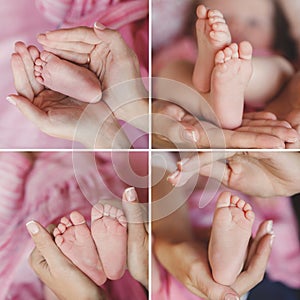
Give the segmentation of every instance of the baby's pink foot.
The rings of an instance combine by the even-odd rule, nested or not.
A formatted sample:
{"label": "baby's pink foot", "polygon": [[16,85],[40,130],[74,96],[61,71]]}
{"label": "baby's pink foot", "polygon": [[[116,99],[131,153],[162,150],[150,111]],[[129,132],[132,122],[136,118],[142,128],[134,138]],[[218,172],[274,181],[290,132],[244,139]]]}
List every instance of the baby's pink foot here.
{"label": "baby's pink foot", "polygon": [[97,248],[103,267],[105,273],[108,278],[114,280],[121,278],[125,272],[127,252],[127,222],[122,210],[116,208],[108,204],[101,205],[103,204],[97,203],[92,209],[91,217],[92,221],[91,229],[93,238],[96,244]]}
{"label": "baby's pink foot", "polygon": [[198,58],[197,58],[193,74],[193,83],[197,90],[204,93],[210,91],[211,74],[215,64],[214,60],[217,52],[222,49],[226,46],[230,44],[231,40],[230,32],[223,16],[221,12],[217,10],[209,10],[203,5],[199,5],[197,9],[197,15],[198,19],[196,23],[196,29],[198,48]]}
{"label": "baby's pink foot", "polygon": [[84,218],[81,214],[75,211],[70,214],[71,221],[65,217],[62,218],[59,224],[54,230],[53,234],[57,245],[66,256],[81,270],[89,277],[99,286],[103,284],[106,280],[101,263],[98,256],[96,247],[91,235],[91,233],[86,223]]}
{"label": "baby's pink foot", "polygon": [[219,197],[217,203],[212,226],[211,236],[209,244],[209,260],[212,271],[213,277],[215,281],[223,285],[231,285],[235,280],[237,276],[243,268],[253,224],[255,216],[250,205],[237,196],[233,196],[228,192],[223,192]]}
{"label": "baby's pink foot", "polygon": [[81,67],[65,60],[61,59],[55,55],[47,51],[43,51],[40,56],[35,62],[34,73],[38,82],[51,89],[84,102],[94,103],[99,101],[102,96],[102,92],[100,83],[96,75],[85,67]]}
{"label": "baby's pink foot", "polygon": [[239,46],[234,43],[224,49],[219,51],[216,55],[215,61],[216,65],[212,74],[211,91],[208,99],[213,109],[217,116],[222,128],[232,129],[241,126],[244,104],[244,93],[252,74],[252,47],[250,43],[246,42],[242,42]]}

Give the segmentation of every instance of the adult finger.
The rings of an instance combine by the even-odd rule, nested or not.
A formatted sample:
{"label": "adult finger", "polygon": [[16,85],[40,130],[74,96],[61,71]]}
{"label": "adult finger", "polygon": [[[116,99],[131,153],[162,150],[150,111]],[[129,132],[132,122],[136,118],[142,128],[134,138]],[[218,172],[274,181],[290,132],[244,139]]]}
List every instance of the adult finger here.
{"label": "adult finger", "polygon": [[[195,127],[189,124],[179,122],[173,118],[167,115],[157,113],[152,115],[152,123],[153,125],[152,132],[158,140],[163,139],[164,141],[168,141],[172,144],[171,148],[197,148],[197,143],[199,136],[197,131]],[[153,146],[158,147],[157,143]]]}
{"label": "adult finger", "polygon": [[16,53],[13,53],[11,57],[11,64],[14,80],[15,87],[18,94],[31,100],[33,100],[34,96],[34,93],[26,72],[24,64],[22,59],[20,55]]}
{"label": "adult finger", "polygon": [[281,126],[287,128],[292,128],[292,127],[288,122],[283,120],[284,121],[274,120],[261,120],[243,119],[241,127],[248,126],[260,127],[267,126],[275,126],[279,127]]}
{"label": "adult finger", "polygon": [[279,138],[275,136],[264,133],[256,132],[231,131],[224,130],[225,138],[227,147],[232,148],[260,148],[264,149],[268,148],[275,149],[285,149],[285,143]]}
{"label": "adult finger", "polygon": [[247,269],[256,251],[260,241],[266,234],[274,235],[273,226],[273,221],[271,220],[267,220],[263,222],[262,222],[259,227],[256,234],[255,238],[253,238],[253,239],[250,246],[247,258],[245,265],[245,269]]}
{"label": "adult finger", "polygon": [[254,254],[250,262],[249,263],[248,268],[239,275],[235,283],[231,287],[235,290],[241,295],[245,293],[251,289],[259,283],[263,279],[266,268],[271,251],[272,246],[273,236],[268,234],[261,238]]}
{"label": "adult finger", "polygon": [[260,120],[266,120],[264,119],[271,120],[277,120],[277,119],[276,115],[270,112],[267,112],[263,111],[261,112],[252,112],[243,114],[243,119]]}
{"label": "adult finger", "polygon": [[260,127],[252,126],[244,126],[237,129],[237,131],[241,132],[245,132],[262,133],[274,136],[280,139],[285,142],[292,143],[293,143],[299,140],[299,136],[295,129],[277,126],[264,126]]}
{"label": "adult finger", "polygon": [[36,106],[30,102],[27,98],[21,96],[13,95],[9,95],[8,98],[10,102],[15,104],[17,107],[24,115],[27,118],[31,121],[43,131],[44,131],[47,126],[46,125],[48,122],[46,113],[41,110]]}
{"label": "adult finger", "polygon": [[38,42],[41,37],[42,39],[46,36],[46,39],[54,41],[67,42],[84,42],[90,44],[97,44],[99,41],[98,37],[97,37],[92,28],[88,27],[80,26],[82,27],[69,28],[56,30],[54,31],[50,31],[44,34],[40,34],[38,37]]}
{"label": "adult finger", "polygon": [[[28,231],[35,244],[37,250],[31,259],[35,259],[31,263],[39,262],[40,258],[43,257],[44,259],[50,267],[50,269],[53,264],[57,265],[64,257],[60,250],[56,245],[48,231],[41,225],[35,221],[29,221],[26,225]],[[33,265],[36,266],[36,264]]]}
{"label": "adult finger", "polygon": [[80,53],[90,53],[93,49],[95,46],[95,44],[89,44],[82,41],[62,41],[50,40],[45,36],[40,36],[38,39],[39,43],[43,45],[44,46],[55,49],[69,51]]}
{"label": "adult finger", "polygon": [[[36,96],[43,88],[43,86],[37,82],[35,77],[34,74],[34,62],[33,58],[30,53],[29,50],[23,42],[17,42],[15,45],[15,50],[20,56],[23,62],[24,68],[33,91]],[[36,50],[39,53],[36,47],[31,46],[31,51],[33,54],[35,58],[36,55]]]}
{"label": "adult finger", "polygon": [[44,46],[44,48],[45,50],[54,54],[58,56],[63,59],[70,61],[74,63],[82,65],[87,63],[88,55],[87,53],[80,53],[58,49],[50,48],[51,47]]}
{"label": "adult finger", "polygon": [[226,158],[233,156],[235,154],[232,152],[214,152],[210,153],[201,153],[194,156],[190,158],[186,158],[181,161],[177,163],[178,170],[172,174],[168,177],[168,181],[177,187],[182,186],[194,175],[202,175],[208,177],[214,178],[221,182],[228,182],[230,171],[227,167],[226,162]]}
{"label": "adult finger", "polygon": [[125,190],[122,197],[122,205],[128,224],[128,228],[130,228],[131,227],[133,231],[137,230],[141,230],[141,228],[145,228],[144,227],[143,223],[148,222],[148,216],[146,208],[146,206],[140,203],[139,203],[136,191],[134,187],[130,187]]}

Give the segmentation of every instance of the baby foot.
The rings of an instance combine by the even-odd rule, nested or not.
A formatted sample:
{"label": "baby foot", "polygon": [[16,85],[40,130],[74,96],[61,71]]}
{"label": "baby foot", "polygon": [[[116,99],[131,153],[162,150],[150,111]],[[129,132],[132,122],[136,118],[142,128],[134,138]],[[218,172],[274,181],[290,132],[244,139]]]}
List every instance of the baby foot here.
{"label": "baby foot", "polygon": [[34,72],[37,81],[52,90],[56,91],[84,102],[94,103],[99,101],[102,96],[102,92],[99,80],[96,75],[85,67],[81,67],[65,60],[61,59],[55,55],[47,51],[43,51],[40,56],[35,62]]}
{"label": "baby foot", "polygon": [[231,285],[235,280],[237,276],[243,268],[244,262],[246,255],[249,241],[255,216],[250,205],[236,196],[231,195],[229,192],[223,192],[218,198],[212,226],[211,236],[209,244],[209,260],[212,270],[213,277],[215,281],[223,285]]}
{"label": "baby foot", "polygon": [[198,58],[197,58],[193,74],[193,83],[197,90],[204,93],[209,92],[210,88],[211,74],[215,64],[214,61],[217,52],[222,49],[226,46],[230,44],[231,40],[230,32],[223,16],[221,12],[217,10],[209,10],[203,5],[199,5],[197,8],[197,15],[198,19],[196,23],[196,29],[198,49]]}
{"label": "baby foot", "polygon": [[99,286],[103,284],[106,280],[106,277],[103,271],[103,269],[97,253],[96,247],[93,240],[89,229],[85,222],[84,216],[75,211],[70,214],[71,221],[65,217],[62,218],[59,224],[54,230],[53,234],[57,245],[66,256],[81,270],[89,277]]}
{"label": "baby foot", "polygon": [[92,221],[91,230],[98,252],[105,273],[108,278],[114,280],[120,279],[123,275],[125,271],[127,251],[127,222],[122,210],[116,208],[108,204],[101,205],[103,204],[98,203],[92,208],[91,217]]}
{"label": "baby foot", "polygon": [[242,42],[239,46],[234,43],[224,49],[219,51],[216,55],[215,60],[216,65],[212,73],[211,84],[211,91],[209,97],[209,102],[217,116],[222,127],[228,129],[233,129],[241,125],[244,105],[244,93],[252,74],[252,47],[250,43],[246,42]]}

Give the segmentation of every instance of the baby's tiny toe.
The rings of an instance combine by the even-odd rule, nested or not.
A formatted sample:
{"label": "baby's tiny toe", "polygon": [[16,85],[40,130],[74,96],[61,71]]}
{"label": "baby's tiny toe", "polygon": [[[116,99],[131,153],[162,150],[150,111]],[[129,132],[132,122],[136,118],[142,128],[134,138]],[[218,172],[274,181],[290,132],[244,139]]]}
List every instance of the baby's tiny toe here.
{"label": "baby's tiny toe", "polygon": [[65,232],[67,228],[64,224],[60,223],[57,227],[61,233],[64,233]]}
{"label": "baby's tiny toe", "polygon": [[93,206],[91,213],[91,217],[92,221],[94,221],[103,217],[104,212],[104,208],[102,204],[98,203],[97,204]]}
{"label": "baby's tiny toe", "polygon": [[127,221],[125,216],[123,215],[119,217],[118,216],[118,220],[121,225],[125,227],[127,227]]}
{"label": "baby's tiny toe", "polygon": [[103,212],[104,216],[110,216],[111,205],[107,204],[105,204],[104,207],[104,214]]}
{"label": "baby's tiny toe", "polygon": [[66,217],[62,217],[60,221],[60,223],[64,224],[67,228],[68,227],[72,226],[72,224],[68,218]]}
{"label": "baby's tiny toe", "polygon": [[231,199],[231,203],[235,205],[236,205],[240,198],[237,196],[232,196]]}
{"label": "baby's tiny toe", "polygon": [[245,210],[243,211],[247,211],[252,210],[252,208],[250,204],[248,203],[246,203],[243,209]]}
{"label": "baby's tiny toe", "polygon": [[57,229],[59,228],[55,228],[53,232],[53,236],[56,237],[61,234],[59,230]]}
{"label": "baby's tiny toe", "polygon": [[63,244],[64,240],[62,235],[58,235],[55,239],[55,243],[59,246],[61,246]]}
{"label": "baby's tiny toe", "polygon": [[214,9],[210,10],[209,9],[208,16],[209,17],[217,17],[224,18],[222,13],[218,10],[212,10]]}
{"label": "baby's tiny toe", "polygon": [[251,210],[250,210],[246,212],[245,215],[248,220],[253,221],[255,217],[255,215],[253,211]]}
{"label": "baby's tiny toe", "polygon": [[241,199],[237,202],[237,207],[241,209],[243,209],[243,208],[245,205],[245,201]]}
{"label": "baby's tiny toe", "polygon": [[112,206],[110,210],[110,217],[115,218],[117,217],[117,213],[118,209],[116,207]]}
{"label": "baby's tiny toe", "polygon": [[40,66],[42,66],[43,62],[40,58],[37,58],[35,61],[35,65]]}

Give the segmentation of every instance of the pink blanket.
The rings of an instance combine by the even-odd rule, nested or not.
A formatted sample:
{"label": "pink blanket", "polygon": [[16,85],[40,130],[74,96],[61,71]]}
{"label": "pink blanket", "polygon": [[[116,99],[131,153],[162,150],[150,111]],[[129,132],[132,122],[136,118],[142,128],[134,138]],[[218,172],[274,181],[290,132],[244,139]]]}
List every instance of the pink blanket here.
{"label": "pink blanket", "polygon": [[[44,225],[57,222],[62,216],[67,215],[73,210],[77,210],[83,213],[87,219],[90,215],[91,205],[102,199],[120,199],[125,186],[137,184],[135,177],[128,172],[128,166],[124,165],[128,159],[125,153],[116,153],[111,156],[109,153],[94,154],[86,153],[41,153],[33,164],[19,153],[1,153],[0,158],[0,170],[2,170],[0,185],[0,230],[1,234],[0,245],[0,278],[1,284],[0,299],[12,299],[16,300],[33,299],[43,299],[42,284],[30,268],[27,261],[29,255],[33,248],[33,244],[25,226],[26,222],[33,219],[39,221]],[[111,299],[146,299],[143,289],[127,272],[121,280],[108,283],[111,294]],[[137,172],[140,176],[144,176],[147,171],[147,154],[135,152],[133,157]],[[142,178],[143,185],[139,176],[139,186],[145,187],[147,183],[147,178]],[[146,189],[141,189],[140,199],[148,200],[145,196]],[[126,168],[128,176],[124,177],[121,172]],[[120,180],[118,174],[127,180]]]}
{"label": "pink blanket", "polygon": [[[55,1],[47,0],[37,0],[36,3],[32,0],[11,0],[1,3],[0,17],[2,28],[0,35],[1,58],[0,65],[2,76],[0,84],[1,110],[0,127],[1,131],[0,140],[0,148],[31,148],[72,148],[72,143],[65,140],[50,137],[42,132],[22,115],[15,107],[8,103],[5,99],[8,94],[15,92],[12,74],[10,67],[10,55],[14,51],[13,46],[16,41],[21,40],[28,44],[36,44],[36,34],[55,29],[61,26],[68,26],[91,25],[100,18],[108,25],[120,29],[128,44],[132,46],[137,53],[141,62],[142,75],[147,77],[148,71],[148,2],[143,0],[131,1],[119,1],[107,0],[103,1],[89,0],[59,0]],[[125,18],[124,12],[128,13],[128,18]],[[50,20],[46,21],[45,15]],[[120,22],[123,17],[124,21]],[[36,5],[40,10],[36,9]]]}

